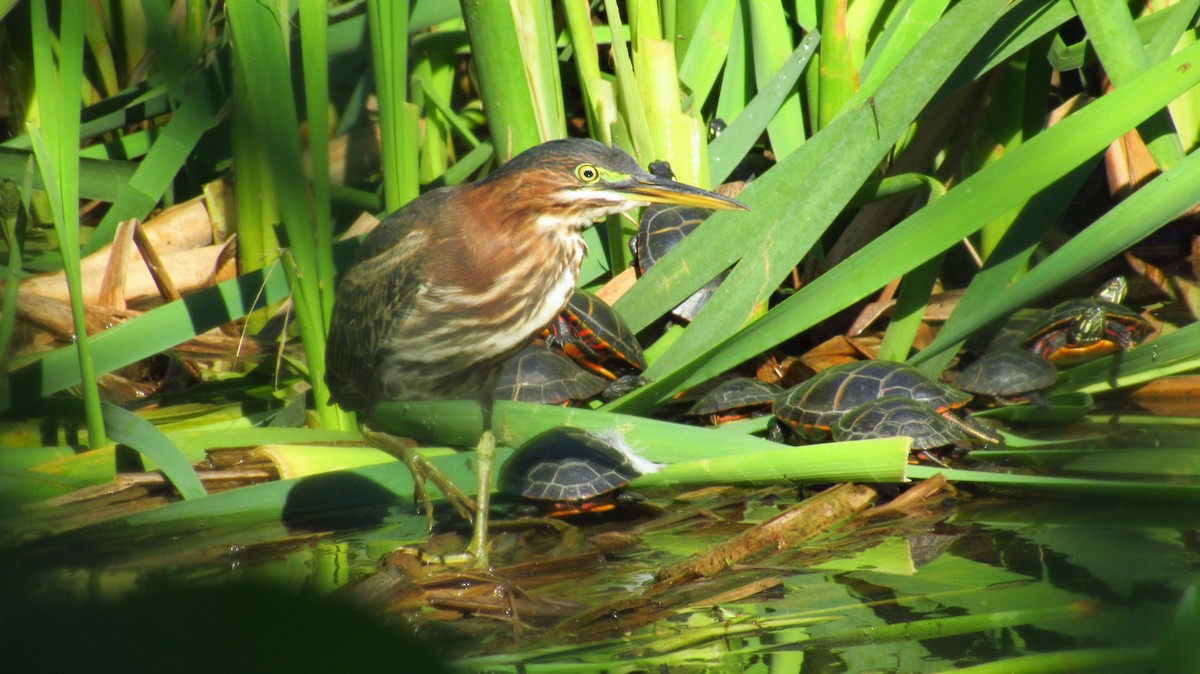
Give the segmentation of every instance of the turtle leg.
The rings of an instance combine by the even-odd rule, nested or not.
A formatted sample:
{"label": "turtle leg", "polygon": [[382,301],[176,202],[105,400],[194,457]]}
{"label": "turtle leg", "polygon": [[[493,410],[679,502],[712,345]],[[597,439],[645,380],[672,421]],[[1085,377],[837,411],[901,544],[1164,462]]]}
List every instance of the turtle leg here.
{"label": "turtle leg", "polygon": [[1003,444],[1003,438],[994,430],[989,427],[982,424],[969,415],[960,416],[948,410],[942,414],[949,422],[968,435],[984,442],[998,445]]}
{"label": "turtle leg", "polygon": [[911,452],[910,464],[918,464],[922,461],[933,464],[942,469],[949,469],[952,467],[928,449],[916,449]]}
{"label": "turtle leg", "polygon": [[1027,394],[1028,403],[1044,410],[1049,410],[1053,408],[1053,405],[1050,400],[1043,396],[1039,392],[1035,391]]}
{"label": "turtle leg", "polygon": [[601,399],[606,402],[611,402],[649,383],[647,379],[636,374],[622,376],[613,381],[605,390],[601,392]]}
{"label": "turtle leg", "polygon": [[427,480],[432,482],[461,517],[470,521],[476,508],[475,502],[458,488],[442,471],[432,464],[416,450],[413,441],[375,430],[364,424],[361,429],[364,439],[371,445],[397,458],[407,466],[413,477],[414,487],[414,502],[418,503],[424,511],[431,530],[434,516],[432,501],[425,486]]}

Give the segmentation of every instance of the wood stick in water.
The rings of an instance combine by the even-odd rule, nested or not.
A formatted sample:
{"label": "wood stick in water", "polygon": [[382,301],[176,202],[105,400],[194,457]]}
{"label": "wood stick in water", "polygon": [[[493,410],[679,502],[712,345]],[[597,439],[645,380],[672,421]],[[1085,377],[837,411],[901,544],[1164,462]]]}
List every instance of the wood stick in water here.
{"label": "wood stick in water", "polygon": [[847,483],[832,487],[802,502],[773,518],[748,530],[705,553],[663,570],[656,577],[658,590],[697,578],[712,576],[724,569],[768,550],[783,550],[808,540],[826,531],[831,525],[867,508],[877,496],[875,491],[865,486]]}

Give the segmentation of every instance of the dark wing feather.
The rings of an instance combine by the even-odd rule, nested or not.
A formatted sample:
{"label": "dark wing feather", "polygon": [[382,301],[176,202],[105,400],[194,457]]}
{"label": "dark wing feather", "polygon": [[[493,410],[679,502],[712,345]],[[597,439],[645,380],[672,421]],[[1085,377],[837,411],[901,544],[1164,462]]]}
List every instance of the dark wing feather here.
{"label": "dark wing feather", "polygon": [[326,350],[326,382],[331,392],[331,399],[346,410],[371,410],[380,401],[381,395],[378,375],[379,354],[384,336],[399,328],[412,306],[421,283],[422,252],[429,243],[430,232],[415,219],[421,209],[404,208],[385,218],[361,244],[356,261],[344,274],[337,288]]}

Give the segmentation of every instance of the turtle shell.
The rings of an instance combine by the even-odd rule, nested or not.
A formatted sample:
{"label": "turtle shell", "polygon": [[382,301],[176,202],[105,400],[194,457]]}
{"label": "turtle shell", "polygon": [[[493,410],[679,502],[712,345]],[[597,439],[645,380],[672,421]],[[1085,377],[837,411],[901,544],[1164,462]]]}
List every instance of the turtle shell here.
{"label": "turtle shell", "polygon": [[548,404],[560,404],[592,398],[607,388],[608,382],[598,376],[579,367],[570,359],[540,344],[529,345],[507,362],[499,378],[495,391],[495,397],[499,400],[518,400],[528,402]]}
{"label": "turtle shell", "polygon": [[912,449],[920,450],[951,445],[965,439],[967,435],[962,428],[926,403],[906,396],[888,396],[861,404],[848,411],[834,422],[832,429],[833,439],[840,441],[875,439],[899,436],[912,437]]}
{"label": "turtle shell", "polygon": [[629,370],[636,372],[643,371],[647,366],[644,354],[631,328],[610,306],[591,293],[576,289],[557,320],[548,327],[547,343],[560,349],[579,364],[600,375],[614,380]]}
{"label": "turtle shell", "polygon": [[[643,274],[655,264],[707,218],[711,214],[708,210],[691,207],[662,204],[654,204],[643,209],[639,224],[637,236],[631,241],[639,274]],[[676,317],[691,322],[729,272],[724,272],[707,283],[677,306],[672,312]]]}
{"label": "turtle shell", "polygon": [[960,373],[954,382],[957,387],[970,393],[1004,398],[1023,395],[1047,388],[1056,381],[1058,372],[1045,358],[1026,350],[1015,348],[1005,348],[986,353]]}
{"label": "turtle shell", "polygon": [[655,264],[707,218],[710,211],[692,207],[663,204],[654,204],[643,209],[639,224],[636,242],[638,271],[643,274]]}
{"label": "turtle shell", "polygon": [[704,396],[688,411],[688,415],[710,415],[744,408],[771,404],[784,390],[779,386],[748,377],[738,377],[723,382],[711,390]]}
{"label": "turtle shell", "polygon": [[534,500],[563,503],[584,501],[608,494],[626,485],[640,473],[627,456],[601,436],[577,428],[555,427],[535,436],[519,447],[500,469],[498,483],[501,492]]}
{"label": "turtle shell", "polygon": [[772,412],[804,438],[813,439],[821,438],[840,417],[861,404],[890,396],[900,396],[924,402],[938,413],[963,406],[972,399],[971,395],[932,379],[916,368],[902,363],[887,361],[858,361],[828,368],[789,390],[774,402]]}
{"label": "turtle shell", "polygon": [[[1150,324],[1137,312],[1120,304],[1097,298],[1085,298],[1064,302],[1051,309],[1027,334],[1023,346],[1057,364],[1074,364],[1128,348],[1144,340],[1151,330]],[[1096,330],[1096,334],[1080,335],[1079,323],[1098,313],[1104,316],[1103,327]]]}
{"label": "turtle shell", "polygon": [[1046,309],[1021,309],[1011,315],[997,328],[993,331],[976,333],[968,342],[970,349],[976,353],[982,354],[1007,348],[1021,348],[1026,337],[1035,326],[1039,325],[1046,313]]}

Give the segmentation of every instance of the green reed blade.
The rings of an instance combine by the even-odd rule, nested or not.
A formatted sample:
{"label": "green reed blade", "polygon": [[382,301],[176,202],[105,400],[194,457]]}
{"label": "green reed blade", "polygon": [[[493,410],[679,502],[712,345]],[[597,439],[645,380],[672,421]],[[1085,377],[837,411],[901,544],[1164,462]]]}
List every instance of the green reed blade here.
{"label": "green reed blade", "polygon": [[79,97],[83,64],[83,12],[67,12],[62,15],[57,43],[59,59],[57,65],[51,48],[55,37],[50,27],[45,0],[33,0],[31,12],[35,75],[38,81],[46,84],[37,90],[41,127],[30,126],[29,131],[51,207],[70,298],[75,336],[76,365],[82,386],[89,445],[94,448],[106,444],[99,391],[87,333],[80,265],[79,168],[78,146],[81,102]]}
{"label": "green reed blade", "polygon": [[[683,105],[684,110],[703,107],[727,59],[737,3],[730,0],[710,0],[703,5],[703,11],[697,19],[697,25],[682,34],[678,30],[670,31],[668,35],[687,36],[678,38],[676,44],[679,67],[679,80],[687,89],[689,96]],[[700,3],[687,3],[692,7]]]}
{"label": "green reed blade", "polygon": [[398,209],[418,195],[417,146],[405,142],[413,131],[406,128],[410,121],[405,106],[408,100],[409,73],[408,60],[408,8],[406,4],[375,0],[369,0],[367,6],[376,94],[379,110],[383,190],[385,207],[388,212]]}
{"label": "green reed blade", "polygon": [[[1172,169],[1152,180],[1074,237],[1008,289],[992,296],[984,306],[952,326],[948,324],[933,342],[912,360],[918,363],[939,353],[976,330],[1023,307],[1123,251],[1175,218],[1197,202],[1193,181],[1200,180],[1200,154],[1192,153]],[[1114,92],[1026,143],[1014,156],[1028,152],[1031,160],[1038,156],[1026,148],[1050,144],[1060,137],[1056,131],[1069,121],[1068,135],[1074,136],[1076,131],[1089,135],[1114,110],[1123,110],[1129,99],[1122,99]],[[1169,76],[1172,61],[1153,70],[1130,87],[1146,84],[1154,87],[1147,78],[1156,74]],[[1107,135],[1117,136],[1116,130],[1087,141],[1098,152]],[[1200,54],[1200,47],[1194,45],[1176,58],[1182,63],[1192,54]],[[1154,93],[1164,104],[1174,93],[1169,89]]]}
{"label": "green reed blade", "polygon": [[561,111],[561,89],[557,77],[558,64],[553,46],[552,28],[548,23],[547,3],[540,1],[529,3],[463,3],[463,15],[470,39],[473,61],[493,143],[498,158],[503,161],[544,141],[565,136],[565,123]]}
{"label": "green reed blade", "polygon": [[[1194,45],[1149,71],[1137,80],[1072,115],[968,179],[769,312],[765,317],[716,348],[711,345],[720,329],[706,324],[703,342],[695,337],[696,352],[681,351],[678,359],[667,361],[668,352],[648,373],[660,379],[612,405],[618,409],[651,404],[651,399],[699,382],[758,353],[803,330],[923,262],[997,216],[1021,204],[1101,150],[1130,127],[1200,81],[1196,68],[1179,68],[1200,52]],[[1077,274],[1088,263],[1098,263],[1125,247],[1108,248],[1119,239],[1128,245],[1128,230],[1102,241],[1079,236],[1058,252],[1073,262],[1057,267],[1062,273]],[[1176,187],[1173,198],[1161,196],[1138,221],[1136,241],[1189,206],[1196,197],[1170,178],[1162,182]],[[770,172],[745,192],[745,201],[756,207],[762,204],[750,196],[752,188],[767,183]],[[1184,185],[1194,185],[1191,169],[1177,174]],[[966,336],[943,333],[938,339],[941,345]],[[741,325],[745,317],[725,316],[723,325]],[[724,285],[704,312],[713,312],[725,289]],[[1040,276],[1039,293],[1054,286]],[[703,311],[688,331],[692,331],[706,317]],[[1198,163],[1190,156],[1178,168]],[[719,213],[697,235],[711,228]],[[1082,249],[1085,240],[1093,247]],[[1008,305],[1008,312],[1021,305]],[[870,126],[859,132],[870,133]]]}
{"label": "green reed blade", "polygon": [[[1153,65],[1135,27],[1127,5],[1120,0],[1072,0],[1095,48],[1106,73],[1115,87],[1119,88],[1133,81]],[[1152,115],[1139,126],[1139,133],[1159,168],[1165,170],[1183,159],[1183,150],[1178,137],[1175,133],[1166,109]]]}
{"label": "green reed blade", "polygon": [[[794,43],[788,22],[781,4],[772,0],[750,0],[748,15],[756,81],[761,88],[767,86],[775,74],[791,55]],[[786,97],[772,121],[768,126],[768,135],[772,148],[778,159],[783,160],[803,144],[806,137],[805,124],[798,91],[794,91]]]}
{"label": "green reed blade", "polygon": [[[319,287],[332,288],[334,284],[332,251],[333,245],[333,227],[330,188],[329,126],[328,122],[329,96],[327,3],[317,0],[303,0],[299,6],[302,66],[304,77],[304,97],[309,136],[308,151],[312,168],[312,190],[315,225],[316,269]],[[328,324],[332,311],[333,292],[324,292],[320,294],[323,324]]]}
{"label": "green reed blade", "polygon": [[112,440],[136,450],[160,469],[184,499],[203,498],[207,493],[188,460],[169,438],[154,426],[133,413],[111,404],[103,404],[106,430]]}
{"label": "green reed blade", "polygon": [[[646,373],[655,382],[609,405],[614,410],[646,409],[681,388],[686,377],[692,385],[772,346],[772,339],[761,339],[775,329],[795,335],[813,314],[811,305],[805,308],[806,318],[772,319],[783,306],[795,306],[796,298],[811,293],[811,285],[767,314],[747,330],[733,336],[752,316],[753,309],[766,299],[840,212],[949,74],[1006,5],[992,0],[974,0],[958,5],[927,36],[866,104],[844,111],[830,126],[804,143],[802,148],[748,186],[740,198],[754,209],[751,213],[718,212],[677,247],[682,255],[699,248],[712,247],[714,263],[699,274],[711,270],[714,274],[744,253],[744,262],[739,264],[674,347],[662,356]],[[677,289],[668,274],[680,275],[678,268],[654,275],[657,265],[615,307],[637,330]],[[797,209],[795,198],[802,185],[806,207]],[[826,302],[834,291],[827,290],[817,301]],[[709,238],[718,236],[723,243],[716,247]],[[881,285],[907,270],[891,274]],[[903,256],[892,255],[889,260],[900,262]],[[681,272],[698,273],[690,266]],[[832,271],[817,282],[836,275]],[[943,204],[950,194],[935,203]]]}
{"label": "green reed blade", "polygon": [[711,180],[715,183],[723,182],[757,141],[794,89],[799,78],[815,53],[821,37],[819,32],[810,31],[771,80],[759,88],[759,92],[717,138],[709,146]]}
{"label": "green reed blade", "polygon": [[833,120],[856,90],[859,75],[852,63],[846,18],[847,0],[825,0],[822,4],[821,28],[823,37],[820,48],[819,104],[816,113],[816,129],[824,128]]}

